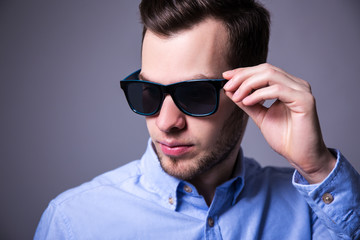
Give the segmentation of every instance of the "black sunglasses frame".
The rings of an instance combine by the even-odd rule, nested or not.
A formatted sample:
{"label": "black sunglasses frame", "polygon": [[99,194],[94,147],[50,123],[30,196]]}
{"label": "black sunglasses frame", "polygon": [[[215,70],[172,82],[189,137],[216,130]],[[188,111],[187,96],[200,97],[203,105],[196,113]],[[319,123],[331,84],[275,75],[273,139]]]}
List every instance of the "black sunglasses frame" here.
{"label": "black sunglasses frame", "polygon": [[[201,117],[208,116],[213,114],[217,111],[219,103],[220,90],[225,84],[229,80],[223,79],[197,79],[179,82],[174,84],[164,85],[152,82],[141,80],[139,80],[139,74],[142,69],[139,69],[126,77],[126,78],[120,81],[120,86],[123,90],[125,94],[128,104],[132,110],[134,112],[141,115],[146,116],[151,116],[157,114],[161,108],[166,95],[169,94],[180,111],[187,115],[195,117]],[[210,84],[214,87],[216,95],[216,103],[212,111],[205,113],[198,114],[196,113],[191,113],[186,110],[178,103],[178,99],[176,98],[174,93],[176,88],[182,85],[188,85],[195,82],[205,82]],[[139,111],[135,108],[133,106],[128,95],[128,85],[133,82],[150,84],[157,87],[160,89],[161,97],[160,102],[157,108],[153,112],[149,113],[144,113]]]}

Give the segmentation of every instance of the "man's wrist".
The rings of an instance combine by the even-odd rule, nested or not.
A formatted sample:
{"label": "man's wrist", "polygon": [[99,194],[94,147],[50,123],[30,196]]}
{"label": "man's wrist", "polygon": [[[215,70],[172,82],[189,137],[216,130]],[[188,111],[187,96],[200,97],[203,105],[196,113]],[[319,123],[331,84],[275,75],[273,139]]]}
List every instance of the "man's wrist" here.
{"label": "man's wrist", "polygon": [[335,166],[337,161],[337,157],[335,156],[327,149],[327,150],[318,161],[320,165],[317,169],[316,171],[307,172],[299,170],[298,170],[301,174],[309,183],[310,184],[317,184],[322,182],[331,173]]}

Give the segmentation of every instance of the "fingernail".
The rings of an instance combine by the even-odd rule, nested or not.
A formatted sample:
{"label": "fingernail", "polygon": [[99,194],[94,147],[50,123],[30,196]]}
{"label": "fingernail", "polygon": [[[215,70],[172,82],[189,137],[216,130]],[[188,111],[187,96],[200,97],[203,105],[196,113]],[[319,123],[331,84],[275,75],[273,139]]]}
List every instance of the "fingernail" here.
{"label": "fingernail", "polygon": [[233,71],[234,70],[228,70],[230,71],[223,72],[223,76],[226,77],[228,77],[232,75]]}

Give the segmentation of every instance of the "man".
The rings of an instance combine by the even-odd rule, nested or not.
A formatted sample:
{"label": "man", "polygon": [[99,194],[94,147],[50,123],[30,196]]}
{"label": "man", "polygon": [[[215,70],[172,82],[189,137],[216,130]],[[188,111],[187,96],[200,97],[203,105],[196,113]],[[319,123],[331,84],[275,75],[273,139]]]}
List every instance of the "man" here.
{"label": "man", "polygon": [[[135,112],[146,116],[146,122],[151,138],[142,159],[100,176],[90,182],[62,194],[52,201],[43,215],[34,239],[280,239],[358,239],[360,235],[359,191],[360,179],[359,175],[338,151],[327,149],[322,138],[314,100],[308,83],[266,63],[269,32],[269,14],[261,5],[249,0],[196,0],[169,1],[165,0],[143,0],[140,8],[144,29],[141,70],[129,75],[121,84],[130,106]],[[292,164],[296,170],[273,168],[262,168],[253,160],[243,157],[240,146],[249,115],[257,124],[270,146]],[[263,101],[277,99],[269,108],[263,107]]]}

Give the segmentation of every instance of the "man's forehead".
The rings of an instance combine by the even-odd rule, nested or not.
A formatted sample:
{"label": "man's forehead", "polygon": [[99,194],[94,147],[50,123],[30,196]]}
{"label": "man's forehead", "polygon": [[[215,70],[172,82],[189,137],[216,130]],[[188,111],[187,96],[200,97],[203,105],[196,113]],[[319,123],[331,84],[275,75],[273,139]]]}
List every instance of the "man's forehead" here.
{"label": "man's forehead", "polygon": [[164,84],[169,84],[182,81],[197,79],[217,79],[222,78],[222,72],[230,69],[227,63],[227,31],[221,22],[216,20],[207,20],[200,23],[188,30],[181,31],[177,34],[168,37],[159,35],[148,30],[144,37],[142,53],[142,70],[140,74],[141,79]]}

